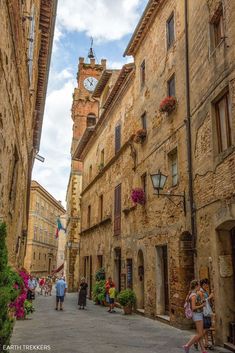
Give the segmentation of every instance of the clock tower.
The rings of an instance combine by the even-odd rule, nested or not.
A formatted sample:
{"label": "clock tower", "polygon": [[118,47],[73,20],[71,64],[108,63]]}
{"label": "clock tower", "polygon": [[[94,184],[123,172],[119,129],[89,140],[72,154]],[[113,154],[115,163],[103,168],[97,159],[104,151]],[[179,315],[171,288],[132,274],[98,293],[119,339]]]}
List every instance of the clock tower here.
{"label": "clock tower", "polygon": [[[84,58],[79,58],[77,78],[77,86],[74,91],[72,107],[73,131],[71,150],[71,155],[72,157],[79,141],[85,131],[86,128],[95,125],[98,119],[99,107],[99,102],[91,96],[99,79],[106,68],[106,60],[102,59],[100,64],[96,62],[94,57],[92,54],[89,58],[89,63],[85,62]],[[65,270],[68,284],[68,290],[73,291],[77,290],[78,275],[79,269],[79,261],[78,257],[79,251],[80,211],[80,196],[82,188],[82,163],[72,159],[71,164],[71,169],[66,198],[67,204],[67,242]]]}

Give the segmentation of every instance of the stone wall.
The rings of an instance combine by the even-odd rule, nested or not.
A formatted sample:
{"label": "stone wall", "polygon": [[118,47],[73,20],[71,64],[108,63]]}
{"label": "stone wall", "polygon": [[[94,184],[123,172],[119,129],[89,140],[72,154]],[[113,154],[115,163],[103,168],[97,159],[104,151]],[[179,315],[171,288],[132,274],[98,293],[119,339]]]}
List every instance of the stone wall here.
{"label": "stone wall", "polygon": [[[221,1],[198,1],[193,2],[189,9],[189,35],[191,39],[189,43],[190,63],[191,109],[192,114],[193,170],[195,204],[197,219],[197,272],[200,276],[209,277],[211,286],[215,293],[216,331],[219,344],[225,342],[229,333],[229,322],[234,319],[234,298],[234,273],[229,272],[229,262],[232,261],[231,242],[229,246],[231,234],[231,229],[235,227],[234,199],[235,185],[234,173],[235,169],[235,155],[234,151],[235,137],[235,94],[234,90],[235,74],[234,60],[235,30],[234,18],[235,14],[235,3],[230,0],[223,1],[223,17],[224,37],[215,49],[213,42],[213,26],[210,21],[216,16],[221,5]],[[231,102],[231,125],[232,145],[220,154],[218,147],[218,133],[216,121],[215,103],[227,89],[229,93]],[[200,31],[195,31],[195,28],[200,28]],[[220,269],[224,266],[225,270]]]}
{"label": "stone wall", "polygon": [[[116,95],[113,104],[107,110],[105,120],[96,131],[84,153],[84,173],[82,199],[82,224],[80,260],[81,271],[90,278],[90,271],[93,277],[99,265],[98,256],[102,255],[106,274],[114,277],[117,287],[123,288],[128,285],[128,260],[132,260],[132,284],[137,296],[137,308],[143,310],[147,316],[155,317],[168,314],[170,322],[177,326],[187,326],[183,311],[183,305],[190,280],[193,276],[193,260],[191,248],[186,246],[190,241],[190,215],[188,201],[188,186],[185,118],[186,114],[185,102],[184,63],[184,19],[182,5],[174,1],[167,1],[166,6],[162,7],[135,55],[135,73],[129,77],[129,84],[125,81]],[[152,186],[150,175],[159,169],[169,176],[164,191],[170,194],[186,194],[186,216],[182,204],[183,198],[173,198],[174,203],[166,197],[157,197]],[[167,95],[167,80],[175,73],[177,109],[169,115],[159,112],[160,103]],[[122,186],[121,207],[121,236],[114,236],[114,189],[120,182]],[[175,14],[176,41],[168,52],[166,48],[165,30],[166,22],[173,10]],[[142,187],[141,177],[146,173],[146,204],[135,206],[130,198],[131,190],[136,187]],[[145,111],[147,120],[147,137],[142,144],[134,143],[132,137],[142,127],[141,116]],[[172,188],[170,154],[176,148],[178,155],[178,183]],[[114,133],[116,124],[121,122],[121,152],[114,158]],[[163,250],[167,248],[168,280],[168,294],[164,287]],[[140,66],[145,59],[146,79],[144,87],[140,86]],[[102,193],[104,198],[103,223],[99,218],[99,197]],[[105,150],[105,168],[99,173],[100,151]],[[84,258],[92,257],[92,269],[84,269]],[[87,225],[87,209],[91,204],[91,225]],[[91,164],[94,172],[90,180],[88,176]],[[169,308],[166,308],[165,296],[169,296]],[[118,261],[120,261],[120,280],[118,272]]]}
{"label": "stone wall", "polygon": [[[44,69],[48,69],[48,58],[50,58],[50,47],[49,43],[53,36],[53,13],[56,5],[56,0],[49,3],[30,0],[26,2],[13,1],[2,1],[0,5],[1,22],[0,55],[0,179],[0,219],[5,221],[7,225],[7,245],[9,253],[9,263],[15,267],[22,267],[24,258],[27,235],[27,229],[31,172],[35,155],[39,146],[40,123],[38,119],[38,115],[42,120],[47,82],[47,72],[40,76],[40,85],[39,80],[40,69],[39,64],[39,57],[44,57]],[[46,15],[48,29],[47,38],[48,47],[44,49],[44,53],[40,53],[41,46],[45,35],[40,27],[41,16],[46,7],[48,11]],[[45,91],[40,96],[41,102],[36,105],[39,91],[42,87]],[[34,23],[34,32],[32,29]],[[37,136],[37,145],[35,142]]]}

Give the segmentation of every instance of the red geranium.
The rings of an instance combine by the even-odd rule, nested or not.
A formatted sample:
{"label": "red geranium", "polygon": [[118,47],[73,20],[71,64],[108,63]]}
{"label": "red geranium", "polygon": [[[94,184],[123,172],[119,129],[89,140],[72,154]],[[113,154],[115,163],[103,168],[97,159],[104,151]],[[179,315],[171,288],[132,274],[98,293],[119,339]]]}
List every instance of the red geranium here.
{"label": "red geranium", "polygon": [[172,96],[168,96],[170,97],[167,97],[161,102],[160,107],[160,112],[165,112],[169,113],[173,111],[176,107],[176,102],[177,104],[176,98]]}

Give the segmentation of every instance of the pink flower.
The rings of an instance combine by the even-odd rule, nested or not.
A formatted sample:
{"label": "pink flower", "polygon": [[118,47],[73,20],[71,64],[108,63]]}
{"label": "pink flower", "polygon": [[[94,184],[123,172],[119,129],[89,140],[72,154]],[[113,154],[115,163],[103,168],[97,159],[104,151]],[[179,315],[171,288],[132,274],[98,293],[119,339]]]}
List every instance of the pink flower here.
{"label": "pink flower", "polygon": [[132,190],[131,194],[131,198],[134,203],[138,203],[139,204],[144,205],[146,201],[146,198],[144,190],[140,188],[136,188]]}

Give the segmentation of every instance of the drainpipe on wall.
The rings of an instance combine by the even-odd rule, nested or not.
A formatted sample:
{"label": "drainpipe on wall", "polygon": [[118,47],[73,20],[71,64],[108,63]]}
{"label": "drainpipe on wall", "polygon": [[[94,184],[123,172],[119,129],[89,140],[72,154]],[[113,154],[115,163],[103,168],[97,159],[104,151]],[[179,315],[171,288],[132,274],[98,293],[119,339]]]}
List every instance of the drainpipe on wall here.
{"label": "drainpipe on wall", "polygon": [[[185,0],[185,68],[186,90],[186,117],[185,121],[186,125],[187,150],[188,169],[189,185],[189,193],[190,211],[192,239],[192,246],[194,254],[194,266],[195,264],[195,257],[197,254],[196,248],[197,244],[197,236],[196,219],[196,215],[194,201],[193,183],[192,160],[192,147],[191,124],[191,118],[190,95],[190,85],[189,62],[189,54],[188,31],[188,0]],[[195,265],[194,270],[195,272]]]}

